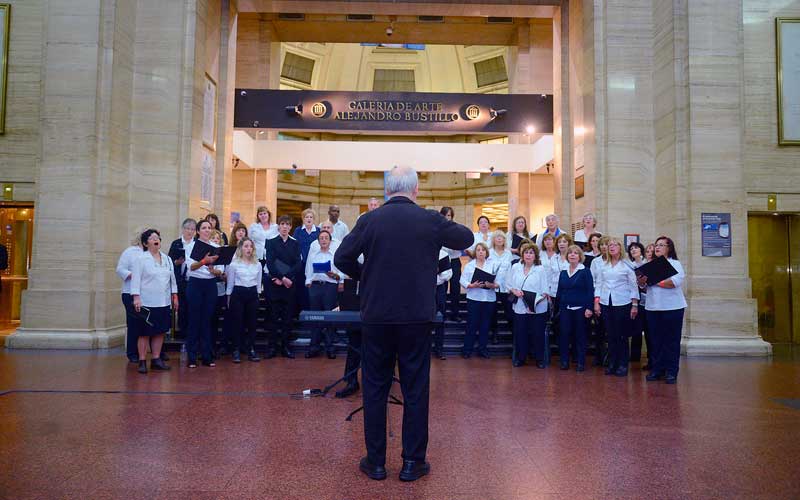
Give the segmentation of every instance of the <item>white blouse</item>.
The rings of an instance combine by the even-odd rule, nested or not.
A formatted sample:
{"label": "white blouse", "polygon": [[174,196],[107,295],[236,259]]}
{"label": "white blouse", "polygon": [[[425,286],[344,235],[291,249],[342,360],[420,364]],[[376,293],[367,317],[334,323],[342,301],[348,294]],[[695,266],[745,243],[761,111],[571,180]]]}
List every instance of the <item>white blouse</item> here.
{"label": "white blouse", "polygon": [[[548,302],[546,299],[540,300],[544,294],[550,295],[547,270],[541,265],[533,266],[526,276],[523,263],[520,262],[513,265],[510,271],[508,282],[508,288],[517,290],[533,292],[537,294],[537,303],[534,309],[533,313],[539,314],[547,312]],[[518,314],[532,314],[522,299],[519,297],[513,306],[513,311]]]}
{"label": "white blouse", "polygon": [[[315,281],[323,281],[329,283],[338,283],[343,282],[343,273],[335,267],[334,262],[335,250],[330,248],[326,251],[318,250],[313,254],[310,252],[306,262],[305,273],[306,279],[304,284],[308,285]],[[337,280],[332,278],[325,273],[314,273],[313,268],[313,263],[324,263],[329,261],[331,265],[331,271],[339,275],[339,279]]]}
{"label": "white blouse", "polygon": [[[494,259],[495,262],[499,262],[501,267],[499,272],[505,275],[509,272],[512,265],[512,260],[517,257],[508,249],[505,249],[502,255],[499,255],[494,248],[490,248],[490,257]],[[508,293],[508,287],[505,280],[500,284],[500,288],[496,292],[504,293]]]}
{"label": "white blouse", "polygon": [[[466,289],[466,297],[471,300],[483,302],[492,302],[496,301],[496,294],[495,289],[485,288],[468,288],[472,280],[477,264],[477,260],[473,258],[464,268],[461,275],[460,281],[460,285]],[[503,277],[499,272],[501,266],[490,257],[485,262],[481,269],[496,276],[495,281],[498,285],[502,286],[502,281]]]}
{"label": "white blouse", "polygon": [[560,273],[560,269],[558,269],[557,262],[559,255],[558,253],[554,253],[552,257],[548,256],[546,251],[542,250],[540,254],[540,259],[545,272],[548,285],[548,295],[555,298]]}
{"label": "white blouse", "polygon": [[139,295],[143,306],[150,307],[165,307],[171,305],[171,294],[178,292],[172,261],[165,253],[159,252],[161,260],[159,264],[149,251],[144,251],[140,257],[135,261],[131,279],[131,295]]}
{"label": "white blouse", "polygon": [[595,297],[599,297],[601,305],[609,306],[609,298],[613,306],[621,306],[629,304],[634,300],[638,300],[639,296],[638,287],[635,272],[621,260],[613,265],[610,261],[604,262],[598,266],[600,274],[597,278],[593,277],[595,284]]}
{"label": "white blouse", "polygon": [[485,239],[483,233],[479,232],[474,232],[474,240],[472,245],[467,249],[471,252],[474,252],[475,248],[478,243],[483,243],[489,248],[491,248],[491,243],[492,235],[491,231],[487,233]]}
{"label": "white blouse", "polygon": [[256,256],[260,260],[265,260],[265,245],[266,241],[278,235],[278,224],[270,224],[269,229],[264,229],[260,223],[256,222],[256,223],[251,224],[248,230],[248,237],[253,240],[255,246]]}
{"label": "white blouse", "polygon": [[116,269],[116,273],[122,280],[122,288],[121,293],[126,294],[130,294],[132,273],[136,260],[138,260],[144,252],[140,246],[129,246],[120,256]]}
{"label": "white blouse", "polygon": [[[452,267],[448,267],[448,269],[442,272],[437,274],[437,287],[446,283],[451,279],[453,274]],[[449,254],[445,248],[441,248],[439,254],[439,260],[444,259],[442,258],[448,257],[449,259]]]}
{"label": "white blouse", "polygon": [[226,275],[227,279],[226,294],[231,295],[235,286],[250,288],[256,286],[259,294],[262,292],[262,272],[260,262],[249,263],[238,258],[234,258],[230,265],[226,266]]}
{"label": "white blouse", "polygon": [[442,247],[442,251],[443,249],[447,254],[449,259],[451,260],[460,258],[462,254],[462,250],[455,250],[444,247]]}
{"label": "white blouse", "polygon": [[[211,273],[206,265],[201,266],[195,270],[190,269],[193,263],[199,262],[192,259],[190,255],[187,255],[186,259],[187,271],[187,279],[193,277],[203,279],[216,279],[215,275]],[[214,265],[213,267],[218,270],[223,271],[225,266],[221,265]],[[214,247],[220,246],[210,241],[206,243]]]}
{"label": "white blouse", "polygon": [[682,309],[688,307],[682,289],[682,285],[685,278],[685,273],[680,261],[668,257],[668,261],[678,273],[670,278],[676,288],[664,288],[657,286],[647,286],[647,299],[646,310],[651,311],[664,311]]}
{"label": "white blouse", "polygon": [[595,227],[589,234],[585,233],[584,229],[580,229],[576,231],[573,241],[577,243],[588,243],[588,236],[593,233],[601,234]]}

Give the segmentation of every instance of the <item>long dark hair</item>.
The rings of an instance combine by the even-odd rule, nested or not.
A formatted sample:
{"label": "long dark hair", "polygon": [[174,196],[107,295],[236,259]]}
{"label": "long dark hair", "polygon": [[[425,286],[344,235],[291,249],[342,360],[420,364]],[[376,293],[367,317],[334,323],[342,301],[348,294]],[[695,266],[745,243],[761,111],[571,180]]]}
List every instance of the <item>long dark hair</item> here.
{"label": "long dark hair", "polygon": [[446,217],[449,213],[453,219],[454,217],[454,211],[452,207],[447,206],[443,206],[440,210],[440,214]]}
{"label": "long dark hair", "polygon": [[656,238],[655,243],[657,244],[661,239],[667,242],[668,248],[667,257],[675,260],[679,260],[675,248],[674,243],[672,239],[663,235]]}
{"label": "long dark hair", "polygon": [[526,237],[524,238],[530,239],[530,233],[527,226],[527,221],[525,217],[520,215],[520,216],[515,217],[512,224],[511,231],[512,235],[517,234],[516,229],[516,225],[517,221],[521,219],[525,224],[522,234]]}

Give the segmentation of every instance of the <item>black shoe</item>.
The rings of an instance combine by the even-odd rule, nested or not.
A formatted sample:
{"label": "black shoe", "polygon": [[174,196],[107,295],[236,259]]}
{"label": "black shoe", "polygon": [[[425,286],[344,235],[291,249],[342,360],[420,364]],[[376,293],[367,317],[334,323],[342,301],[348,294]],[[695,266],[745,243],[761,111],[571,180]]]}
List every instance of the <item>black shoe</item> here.
{"label": "black shoe", "polygon": [[271,359],[275,357],[276,357],[277,354],[275,349],[273,348],[269,348],[266,353],[264,357],[264,359]]}
{"label": "black shoe", "polygon": [[202,361],[202,365],[208,367],[215,367],[216,365],[213,360],[214,359],[203,359]]}
{"label": "black shoe", "polygon": [[162,350],[162,351],[159,358],[160,360],[165,362],[170,360],[170,358],[166,353],[166,352]]}
{"label": "black shoe", "polygon": [[138,355],[133,355],[135,356],[130,356],[128,357],[129,363],[137,363],[139,362],[139,358]]}
{"label": "black shoe", "polygon": [[311,348],[310,350],[305,353],[304,358],[309,359],[314,358],[320,355],[320,351],[316,348]]}
{"label": "black shoe", "polygon": [[605,368],[604,373],[606,375],[614,375],[615,371],[616,370],[612,367],[610,366]]}
{"label": "black shoe", "polygon": [[236,350],[232,352],[232,362],[237,364],[241,363],[240,351]]}
{"label": "black shoe", "polygon": [[676,384],[677,381],[677,377],[674,375],[666,375],[664,378],[665,383],[668,384],[673,385],[671,384]]}
{"label": "black shoe", "polygon": [[652,372],[646,376],[646,381],[650,382],[651,381],[656,381],[661,380],[663,376],[662,375],[658,373]]}
{"label": "black shoe", "polygon": [[628,374],[628,369],[624,367],[619,367],[614,373],[615,376],[622,377],[626,377]]}
{"label": "black shoe", "polygon": [[472,355],[472,353],[463,353],[462,355],[463,359],[470,359]]}
{"label": "black shoe", "polygon": [[595,357],[593,361],[593,366],[602,366],[602,357]]}
{"label": "black shoe", "polygon": [[489,350],[479,350],[478,353],[479,357],[486,359],[490,359],[491,357],[488,351]]}
{"label": "black shoe", "polygon": [[252,362],[259,362],[261,359],[258,355],[254,349],[251,349],[248,355],[248,359]]}
{"label": "black shoe", "polygon": [[289,350],[289,348],[284,346],[281,350],[281,356],[290,359],[294,359],[295,355]]}
{"label": "black shoe", "polygon": [[430,464],[424,461],[404,460],[402,469],[399,475],[399,479],[402,481],[414,481],[426,475],[430,472]]}
{"label": "black shoe", "polygon": [[224,346],[220,346],[217,351],[217,355],[220,359],[221,358],[228,354],[227,350]]}
{"label": "black shoe", "polygon": [[538,367],[536,368],[542,369],[546,368],[546,364],[545,363],[540,361],[541,362],[537,362],[536,366]]}
{"label": "black shoe", "polygon": [[578,364],[576,367],[576,372],[583,372],[585,371],[585,367],[584,364]]}
{"label": "black shoe", "polygon": [[153,359],[151,360],[150,369],[153,370],[167,371],[171,369],[162,359],[158,358],[159,359]]}
{"label": "black shoe", "polygon": [[383,480],[387,478],[387,473],[385,467],[381,465],[377,465],[373,464],[369,461],[367,457],[363,457],[360,462],[359,469],[371,479],[376,480]]}
{"label": "black shoe", "polygon": [[349,384],[343,389],[335,393],[335,398],[346,398],[354,394],[359,391],[360,387],[358,382],[352,383],[354,384]]}
{"label": "black shoe", "polygon": [[569,365],[564,363],[561,363],[560,366],[560,370],[567,370],[569,369]]}
{"label": "black shoe", "polygon": [[438,358],[441,360],[446,360],[447,358],[444,352],[443,351],[438,353]]}
{"label": "black shoe", "polygon": [[146,360],[140,360],[138,363],[138,372],[142,374],[146,374],[148,372]]}
{"label": "black shoe", "polygon": [[327,354],[327,358],[331,360],[338,358],[335,352],[336,351],[328,351]]}
{"label": "black shoe", "polygon": [[645,364],[641,369],[644,371],[650,371],[650,366],[649,364]]}
{"label": "black shoe", "polygon": [[515,367],[520,367],[524,365],[525,364],[523,361],[515,360],[512,362],[512,366]]}
{"label": "black shoe", "polygon": [[190,358],[187,360],[187,364],[188,368],[197,368],[197,360],[195,359]]}

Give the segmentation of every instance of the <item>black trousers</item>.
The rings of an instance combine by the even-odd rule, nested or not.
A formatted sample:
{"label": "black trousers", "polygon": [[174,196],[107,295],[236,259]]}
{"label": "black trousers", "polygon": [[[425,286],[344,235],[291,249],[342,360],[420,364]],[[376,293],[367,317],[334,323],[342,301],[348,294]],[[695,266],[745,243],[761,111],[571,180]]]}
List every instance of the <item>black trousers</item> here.
{"label": "black trousers", "polygon": [[545,331],[548,312],[537,314],[515,314],[514,324],[513,353],[513,361],[525,362],[529,354],[533,354],[537,362],[546,362],[545,353],[546,346]]}
{"label": "black trousers", "polygon": [[[446,310],[447,283],[442,284],[437,286],[436,293],[436,301],[437,311],[442,314],[443,319],[445,318]],[[444,322],[437,324],[435,328],[434,349],[439,355],[443,351],[444,335]]]}
{"label": "black trousers", "polygon": [[218,295],[215,307],[214,315],[212,317],[211,327],[212,331],[212,338],[215,346],[227,348],[228,341],[224,326],[220,330],[220,317],[225,317],[227,306],[227,295]]}
{"label": "black trousers", "polygon": [[176,275],[177,285],[178,291],[179,309],[177,313],[177,328],[181,335],[185,340],[188,336],[189,318],[190,315],[188,301],[186,292],[188,283],[185,277],[181,275]]}
{"label": "black trousers", "polygon": [[126,311],[126,324],[127,328],[126,341],[126,355],[129,359],[131,358],[138,357],[138,349],[137,344],[139,333],[142,329],[142,320],[133,315],[134,312],[132,295],[128,293],[121,293],[121,299]]}
{"label": "black trousers", "polygon": [[344,375],[346,375],[345,381],[347,385],[355,385],[358,381],[358,369],[361,365],[362,353],[362,334],[361,329],[350,329],[347,331],[349,345],[347,353],[344,371]]}
{"label": "black trousers", "polygon": [[190,307],[189,316],[190,320],[186,342],[189,361],[195,362],[199,351],[203,361],[212,361],[212,339],[211,324],[217,301],[217,288],[215,280],[191,277],[187,287],[187,297]]}
{"label": "black trousers", "polygon": [[647,318],[653,351],[653,363],[651,367],[651,373],[662,375],[671,375],[677,377],[679,369],[680,353],[683,320],[685,308],[673,310],[659,311],[647,311]]}
{"label": "black trousers", "polygon": [[602,317],[604,321],[606,334],[608,341],[609,365],[607,366],[613,370],[620,368],[628,369],[629,355],[629,346],[628,337],[631,327],[631,303],[615,307],[609,298],[609,306],[601,306],[602,310]]}
{"label": "black trousers", "polygon": [[[310,288],[302,287],[308,289],[309,309],[316,311],[332,311],[336,306],[338,298],[338,286],[336,283],[324,282],[313,282]],[[313,326],[311,334],[310,349],[311,353],[320,351],[321,340],[324,335],[325,345],[328,352],[332,352],[335,350],[333,345],[334,335],[334,329],[330,327]]]}
{"label": "black trousers", "polygon": [[387,401],[391,387],[395,364],[399,364],[399,378],[404,403],[402,429],[402,459],[424,461],[428,442],[428,428],[431,346],[430,337],[431,323],[414,324],[363,324],[363,348],[362,371],[365,439],[368,459],[374,464],[385,465],[386,447]]}
{"label": "black trousers", "polygon": [[575,359],[578,365],[584,366],[585,362],[587,339],[587,322],[585,316],[585,310],[583,307],[574,310],[568,309],[565,305],[561,305],[559,315],[560,320],[559,331],[559,356],[561,365],[569,365],[569,350],[570,340],[572,340],[575,350]]}
{"label": "black trousers", "polygon": [[268,294],[272,323],[272,329],[270,343],[270,347],[275,349],[279,341],[283,347],[289,349],[289,339],[291,335],[296,296],[295,285],[287,289],[282,285],[278,286],[270,282],[268,289]]}
{"label": "black trousers", "polygon": [[632,321],[633,326],[631,331],[630,350],[630,362],[635,363],[640,362],[642,352],[642,338],[644,333],[644,340],[647,350],[648,365],[652,362],[652,349],[648,329],[646,315],[646,310],[640,305],[636,319]]}
{"label": "black trousers", "polygon": [[514,333],[513,323],[515,314],[513,311],[513,305],[508,301],[509,293],[507,292],[496,292],[497,300],[495,308],[492,315],[492,323],[491,330],[494,335],[496,335],[498,331],[498,314],[501,309],[503,310],[511,332]]}
{"label": "black trousers", "polygon": [[230,304],[226,316],[226,323],[225,327],[229,335],[230,348],[242,352],[248,352],[254,347],[259,303],[257,287],[249,287],[235,286],[230,297]]}
{"label": "black trousers", "polygon": [[452,278],[449,281],[449,290],[448,295],[451,318],[454,320],[458,320],[460,312],[459,311],[459,305],[461,293],[460,277],[461,275],[461,258],[451,259]]}

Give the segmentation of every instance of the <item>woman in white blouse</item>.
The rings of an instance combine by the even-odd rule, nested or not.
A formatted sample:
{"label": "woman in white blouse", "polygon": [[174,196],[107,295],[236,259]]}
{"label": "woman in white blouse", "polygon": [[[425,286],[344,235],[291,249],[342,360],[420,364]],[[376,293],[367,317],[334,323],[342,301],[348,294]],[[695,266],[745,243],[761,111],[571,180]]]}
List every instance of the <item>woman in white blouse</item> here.
{"label": "woman in white blouse", "polygon": [[[490,256],[488,246],[479,241],[475,246],[475,258],[466,265],[461,276],[460,283],[466,290],[468,315],[463,352],[464,359],[470,358],[474,347],[476,332],[478,333],[478,355],[486,359],[490,358],[488,350],[488,333],[492,315],[495,307],[496,297],[496,290],[500,287],[503,277],[499,273],[500,265],[494,262]],[[477,268],[495,276],[494,282],[472,281]]]}
{"label": "woman in white blouse", "polygon": [[241,363],[241,352],[247,352],[250,361],[257,362],[261,360],[255,350],[255,343],[259,298],[262,286],[262,267],[255,255],[255,243],[248,237],[242,237],[238,243],[235,257],[226,270],[227,279],[226,290],[228,305],[228,311],[226,317],[226,326],[232,346],[232,362]]}
{"label": "woman in white blouse", "polygon": [[608,259],[602,263],[599,277],[595,278],[594,314],[603,318],[608,343],[609,357],[609,362],[605,371],[606,375],[627,376],[629,359],[629,344],[628,339],[632,326],[632,321],[637,317],[639,296],[637,281],[634,271],[625,262],[625,253],[622,242],[617,237],[609,237],[607,241]]}
{"label": "woman in white blouse", "polygon": [[540,259],[543,267],[546,271],[550,297],[555,297],[559,275],[560,271],[556,265],[559,257],[558,251],[555,246],[555,237],[550,234],[546,234],[542,237],[541,246]]}
{"label": "woman in white blouse", "polygon": [[597,222],[596,216],[592,212],[587,212],[582,216],[583,228],[576,231],[574,238],[575,243],[584,246],[589,242],[589,238],[592,233],[599,233],[596,228]]}
{"label": "woman in white blouse", "polygon": [[134,235],[130,246],[121,254],[116,267],[116,272],[122,281],[121,298],[124,307],[126,311],[126,324],[127,328],[126,343],[126,354],[130,363],[138,363],[139,359],[138,357],[137,340],[143,324],[142,320],[133,314],[133,300],[130,293],[130,288],[132,275],[134,264],[142,255],[143,251],[141,244],[141,236],[144,228],[138,228],[134,231]]}
{"label": "woman in white blouse", "polygon": [[149,312],[138,338],[139,373],[147,373],[146,355],[148,347],[152,349],[151,370],[170,370],[160,356],[165,333],[169,331],[171,324],[171,315],[170,304],[176,311],[178,307],[177,284],[171,259],[167,255],[160,251],[161,243],[160,233],[154,229],[147,229],[141,236],[141,241],[146,251],[135,262],[131,278],[131,294],[135,311],[140,314],[145,307]]}
{"label": "woman in white blouse", "polygon": [[[680,349],[684,312],[687,305],[682,289],[682,285],[685,279],[685,272],[677,256],[673,241],[665,236],[660,236],[655,243],[655,257],[665,257],[675,270],[677,274],[652,286],[647,286],[647,318],[653,352],[653,361],[650,374],[645,378],[649,381],[664,379],[667,384],[676,384],[679,369]],[[642,276],[638,279],[640,284],[646,284],[647,276]]]}
{"label": "woman in white blouse", "polygon": [[[650,337],[647,331],[646,318],[646,287],[639,286],[639,293],[640,296],[638,314],[632,325],[630,345],[630,363],[639,363],[641,358],[642,339],[643,333],[647,350],[648,364],[642,368],[648,371],[651,358],[651,354]],[[628,246],[627,252],[629,259],[624,262],[634,271],[643,265],[647,262],[644,257],[645,248],[640,242],[631,242]]]}
{"label": "woman in white blouse", "polygon": [[[496,263],[500,265],[499,273],[506,275],[510,269],[515,256],[507,246],[507,241],[505,233],[497,229],[492,235],[492,240],[490,248],[490,257]],[[497,297],[498,303],[493,314],[490,339],[493,344],[497,344],[498,322],[498,312],[502,307],[510,330],[513,331],[513,321],[514,317],[513,313],[512,306],[508,299],[508,289],[504,281],[497,290]]]}
{"label": "woman in white blouse", "polygon": [[[547,344],[545,336],[549,289],[547,272],[541,264],[539,247],[533,243],[527,243],[520,246],[522,260],[512,266],[507,282],[510,293],[515,299],[513,304],[514,324],[514,349],[512,359],[513,367],[523,366],[529,354],[533,354],[538,368],[545,368],[547,358],[546,354]],[[536,294],[535,303],[533,307],[524,300],[525,292],[532,292]]]}
{"label": "woman in white blouse", "polygon": [[257,208],[256,222],[249,227],[248,236],[251,238],[255,245],[257,259],[263,262],[265,261],[265,247],[266,241],[278,235],[278,228],[277,224],[271,223],[272,214],[266,206],[261,206]]}
{"label": "woman in white blouse", "polygon": [[511,231],[508,232],[507,237],[508,245],[511,251],[515,256],[518,259],[520,255],[519,248],[514,248],[513,245],[515,235],[523,241],[518,245],[520,246],[525,243],[525,240],[535,242],[536,234],[533,235],[528,231],[526,218],[523,216],[518,216],[513,219]]}
{"label": "woman in white blouse", "polygon": [[[317,239],[320,249],[314,253],[309,253],[305,269],[305,283],[309,293],[309,309],[316,311],[331,311],[337,306],[338,292],[344,289],[343,274],[333,264],[335,252],[331,247],[332,235],[328,230],[321,230]],[[313,326],[309,350],[305,354],[306,359],[318,356],[321,351],[321,340],[324,335],[327,357],[334,360],[336,356],[334,342],[334,330],[327,327]],[[314,272],[314,265],[325,267],[329,266],[329,270]]]}
{"label": "woman in white blouse", "polygon": [[[202,365],[212,367],[216,366],[213,359],[211,325],[217,302],[217,280],[223,273],[223,266],[214,266],[218,256],[207,255],[197,262],[189,256],[186,258],[188,281],[186,294],[189,307],[189,322],[188,333],[186,341],[188,358],[187,363],[189,368],[196,368],[198,353],[202,356]],[[212,246],[216,246],[210,239],[212,229],[211,223],[206,220],[201,220],[197,226],[198,240]]]}
{"label": "woman in white blouse", "polygon": [[490,220],[485,215],[480,215],[477,220],[479,231],[474,233],[474,241],[472,246],[465,251],[471,258],[475,258],[475,248],[478,243],[483,243],[488,249],[491,245],[491,240],[492,236],[490,232]]}

